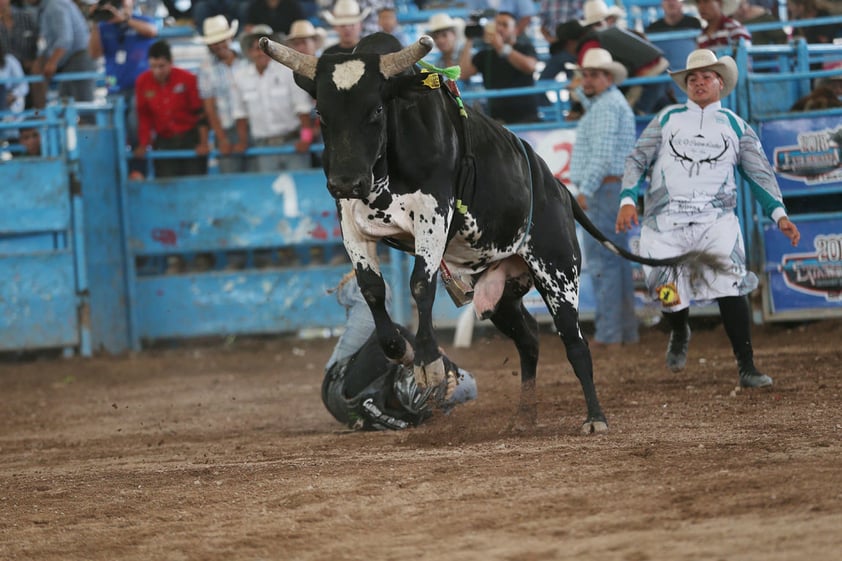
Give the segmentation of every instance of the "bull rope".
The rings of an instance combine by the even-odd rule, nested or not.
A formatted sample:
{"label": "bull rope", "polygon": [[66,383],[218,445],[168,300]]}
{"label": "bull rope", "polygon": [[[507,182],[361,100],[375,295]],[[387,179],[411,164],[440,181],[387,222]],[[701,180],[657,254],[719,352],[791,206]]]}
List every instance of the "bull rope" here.
{"label": "bull rope", "polygon": [[525,232],[514,250],[516,254],[523,244],[531,229],[534,204],[534,198],[532,174],[530,160],[522,140],[519,136],[514,135],[517,140],[525,158],[527,166],[529,179],[529,189],[530,199],[529,210]]}

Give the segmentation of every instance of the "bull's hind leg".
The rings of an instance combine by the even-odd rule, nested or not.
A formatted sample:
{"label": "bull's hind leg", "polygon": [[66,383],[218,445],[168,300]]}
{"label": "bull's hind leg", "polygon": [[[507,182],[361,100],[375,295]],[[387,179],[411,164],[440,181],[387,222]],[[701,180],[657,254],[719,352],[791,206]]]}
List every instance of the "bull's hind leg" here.
{"label": "bull's hind leg", "polygon": [[495,326],[504,334],[513,340],[519,354],[521,371],[521,394],[518,409],[509,427],[510,430],[523,431],[535,426],[537,419],[536,374],[539,351],[538,326],[536,321],[523,306],[521,298],[526,290],[522,284],[515,281],[508,281],[494,313],[490,317]]}
{"label": "bull's hind leg", "polygon": [[607,422],[598,400],[593,379],[593,369],[591,353],[582,335],[578,322],[578,310],[571,309],[568,311],[562,312],[559,317],[554,317],[556,327],[565,346],[568,359],[581,385],[587,405],[588,416],[581,428],[584,434],[604,432],[608,430]]}
{"label": "bull's hind leg", "polygon": [[543,297],[553,318],[556,329],[565,347],[568,360],[581,384],[587,407],[587,418],[582,427],[582,432],[588,434],[608,431],[606,419],[598,400],[593,379],[593,371],[592,358],[587,344],[581,332],[578,319],[578,278],[576,266],[565,271],[556,271],[552,276],[544,274],[535,275],[536,285]]}

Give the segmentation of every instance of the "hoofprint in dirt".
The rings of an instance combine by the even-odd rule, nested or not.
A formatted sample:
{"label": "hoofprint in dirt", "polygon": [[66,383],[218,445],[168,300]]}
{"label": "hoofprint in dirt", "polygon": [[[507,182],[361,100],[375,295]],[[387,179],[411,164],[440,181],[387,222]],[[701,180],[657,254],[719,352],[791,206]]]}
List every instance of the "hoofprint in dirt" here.
{"label": "hoofprint in dirt", "polygon": [[539,425],[524,435],[504,432],[519,397],[517,354],[511,343],[497,336],[477,338],[471,349],[447,349],[451,356],[478,376],[479,399],[411,431],[353,434],[332,420],[319,401],[321,377],[333,340],[250,340],[216,348],[195,346],[123,357],[0,363],[0,560],[97,560],[408,559],[747,560],[838,559],[842,546],[842,321],[827,321],[805,325],[755,327],[757,365],[776,379],[771,390],[738,390],[734,361],[721,326],[693,332],[687,371],[675,375],[664,368],[665,333],[645,330],[640,345],[595,354],[595,376],[611,430],[606,435],[579,435],[583,396],[555,335],[544,333],[538,383]]}

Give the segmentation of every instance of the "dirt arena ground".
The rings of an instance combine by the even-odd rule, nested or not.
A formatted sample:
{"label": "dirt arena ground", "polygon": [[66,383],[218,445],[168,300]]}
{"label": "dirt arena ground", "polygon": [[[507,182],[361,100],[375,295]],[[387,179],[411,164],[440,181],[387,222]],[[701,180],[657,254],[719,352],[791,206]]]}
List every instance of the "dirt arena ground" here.
{"label": "dirt arena ground", "polygon": [[472,560],[834,560],[842,555],[842,320],[755,328],[756,360],[777,381],[773,389],[740,391],[725,334],[718,324],[695,330],[687,371],[676,376],[662,366],[666,335],[656,328],[645,330],[640,345],[595,355],[597,389],[609,419],[610,433],[590,437],[578,434],[585,412],[581,390],[554,335],[544,334],[539,375],[539,425],[525,435],[504,432],[519,392],[514,345],[489,331],[476,338],[472,348],[449,350],[454,359],[477,375],[480,399],[413,430],[387,433],[351,433],[332,420],[319,401],[321,374],[333,340],[263,339],[174,348],[115,358],[6,360],[0,362],[0,560],[22,560]]}

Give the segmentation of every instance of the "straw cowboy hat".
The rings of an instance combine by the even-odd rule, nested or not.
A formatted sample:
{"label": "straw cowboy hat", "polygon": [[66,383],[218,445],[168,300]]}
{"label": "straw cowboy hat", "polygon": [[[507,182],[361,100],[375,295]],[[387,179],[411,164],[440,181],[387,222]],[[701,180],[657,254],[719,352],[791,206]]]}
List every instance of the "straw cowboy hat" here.
{"label": "straw cowboy hat", "polygon": [[251,31],[243,34],[240,39],[240,44],[243,52],[247,51],[254,38],[264,37],[268,37],[276,42],[280,41],[280,34],[274,32],[272,28],[265,24],[257,24],[252,27]]}
{"label": "straw cowboy hat", "polygon": [[285,39],[287,43],[295,39],[300,39],[313,38],[315,42],[317,50],[321,48],[326,36],[325,29],[314,27],[312,23],[308,20],[296,20],[291,25],[289,33]]}
{"label": "straw cowboy hat", "polygon": [[436,13],[429,18],[426,31],[429,34],[439,31],[448,29],[452,29],[457,32],[464,28],[465,22],[460,18],[452,18],[448,13]]}
{"label": "straw cowboy hat", "polygon": [[[730,16],[736,12],[740,4],[740,0],[720,0],[721,6],[721,10],[722,14],[726,16]],[[687,4],[692,5],[696,5],[696,0],[685,0]]]}
{"label": "straw cowboy hat", "polygon": [[363,21],[369,14],[371,9],[368,7],[361,11],[358,3],[354,0],[337,0],[332,11],[325,11],[321,14],[327,22],[332,26],[349,25]]}
{"label": "straw cowboy hat", "polygon": [[584,27],[603,21],[608,17],[615,16],[619,18],[624,16],[625,12],[617,6],[613,5],[609,8],[603,0],[587,0],[583,7],[584,20],[581,22]]}
{"label": "straw cowboy hat", "polygon": [[238,21],[234,20],[230,26],[227,18],[223,15],[216,15],[205,19],[203,23],[203,29],[201,38],[201,42],[207,45],[218,43],[232,38],[237,34],[238,28]]}
{"label": "straw cowboy hat", "polygon": [[688,55],[685,69],[669,73],[672,78],[681,90],[687,93],[686,80],[687,74],[692,71],[701,70],[711,70],[715,72],[722,78],[724,86],[720,97],[724,98],[733,90],[737,83],[738,71],[736,63],[732,57],[728,56],[724,56],[718,59],[712,50],[704,49],[699,49],[693,51]]}
{"label": "straw cowboy hat", "polygon": [[567,68],[576,70],[589,69],[597,69],[605,71],[611,74],[614,80],[615,85],[619,85],[626,79],[628,74],[625,66],[618,62],[614,61],[611,55],[607,50],[600,48],[591,48],[586,51],[581,65],[566,64]]}

